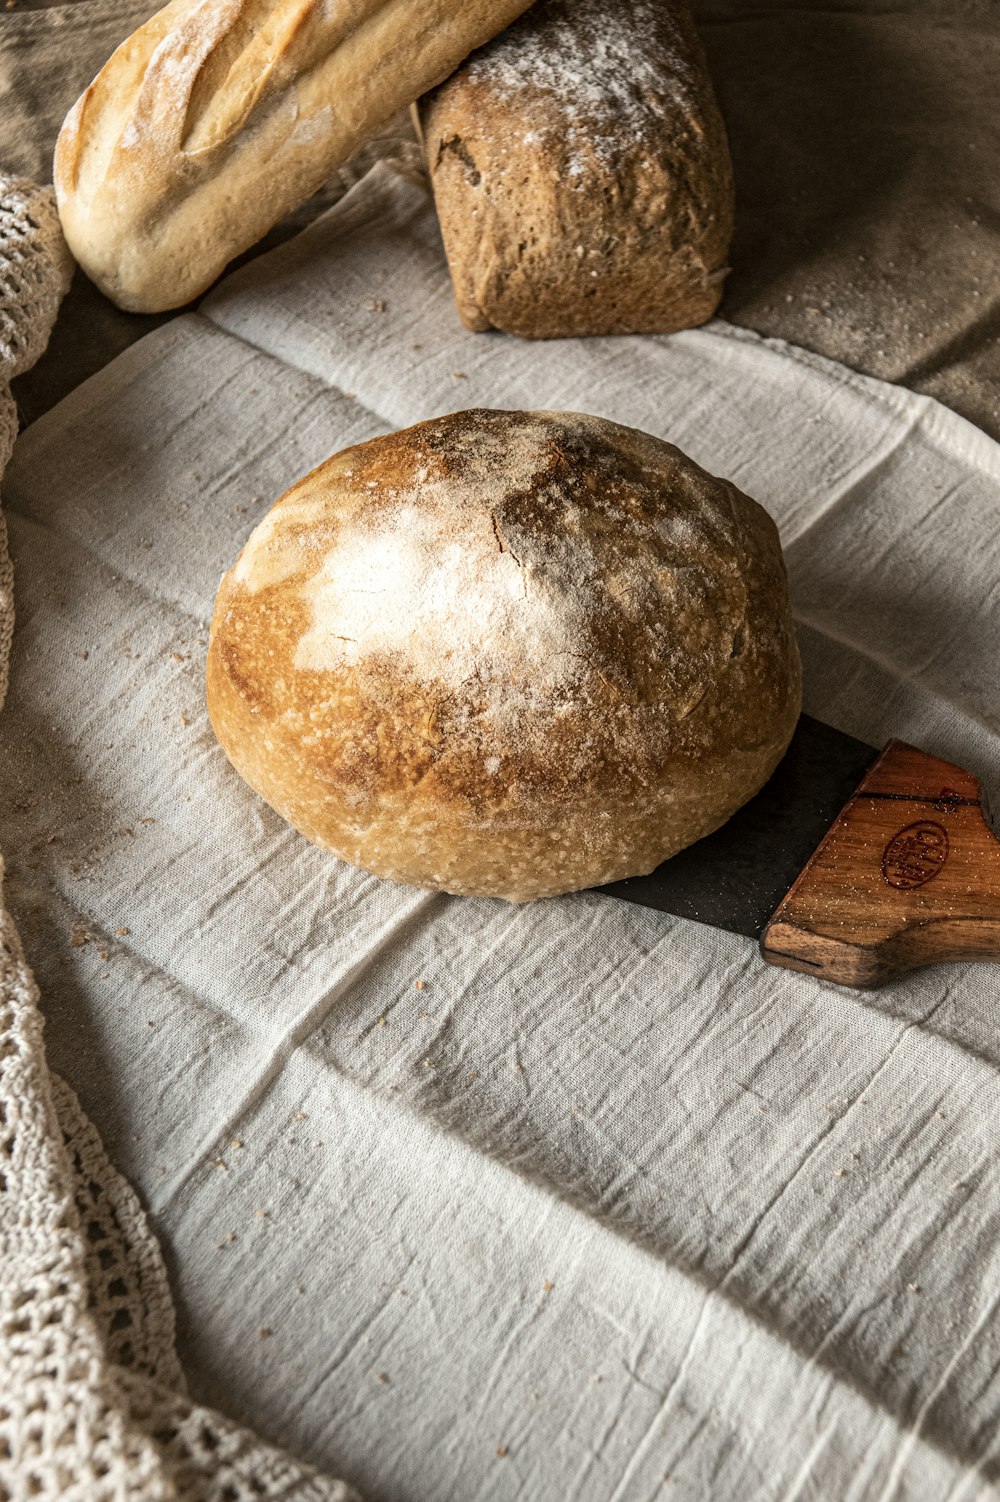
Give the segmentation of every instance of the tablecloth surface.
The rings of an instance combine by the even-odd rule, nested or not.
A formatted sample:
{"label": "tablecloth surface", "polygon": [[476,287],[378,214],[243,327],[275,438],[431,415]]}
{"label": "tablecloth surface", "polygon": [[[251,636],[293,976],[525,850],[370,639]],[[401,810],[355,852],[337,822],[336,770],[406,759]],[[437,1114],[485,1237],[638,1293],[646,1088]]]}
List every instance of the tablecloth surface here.
{"label": "tablecloth surface", "polygon": [[139,342],[21,435],[4,487],[19,610],[9,700],[0,723],[0,847],[9,855],[8,897],[43,992],[50,1063],[73,1083],[115,1160],[149,1205],[173,1274],[183,1358],[194,1394],[385,1502],[508,1498],[959,1499],[994,1496],[1000,1467],[997,969],[947,966],[862,995],[764,967],[749,941],[588,894],[517,908],[380,884],[307,846],[237,780],[211,736],[201,684],[215,584],[253,524],[286,485],[339,447],[440,412],[476,405],[586,409],[661,434],[762,501],[782,528],[806,670],[806,708],[872,743],[899,734],[996,780],[1000,452],[981,432],[934,402],[721,324],[670,338],[527,343],[459,328],[432,209],[421,181],[384,164],[301,236],[233,274],[200,307]]}

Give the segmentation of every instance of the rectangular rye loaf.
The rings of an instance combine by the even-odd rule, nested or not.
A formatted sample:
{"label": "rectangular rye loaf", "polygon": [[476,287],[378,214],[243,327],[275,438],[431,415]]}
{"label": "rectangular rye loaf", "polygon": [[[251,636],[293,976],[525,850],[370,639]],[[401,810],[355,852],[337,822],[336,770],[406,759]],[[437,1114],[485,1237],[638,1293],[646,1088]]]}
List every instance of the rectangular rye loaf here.
{"label": "rectangular rye loaf", "polygon": [[705,322],[719,305],[733,218],[733,187],[726,135],[697,36],[684,0],[539,0],[518,22],[467,60],[453,76],[422,99],[417,110],[460,316],[474,331],[495,327],[526,337],[671,331]]}

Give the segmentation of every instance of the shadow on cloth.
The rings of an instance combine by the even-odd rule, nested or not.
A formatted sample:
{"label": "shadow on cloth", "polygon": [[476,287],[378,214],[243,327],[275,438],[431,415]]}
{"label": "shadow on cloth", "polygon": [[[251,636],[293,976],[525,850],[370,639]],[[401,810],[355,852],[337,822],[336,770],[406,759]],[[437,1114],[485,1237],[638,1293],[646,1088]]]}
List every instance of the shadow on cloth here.
{"label": "shadow on cloth", "polygon": [[990,162],[996,160],[998,118],[991,104],[1000,43],[994,7],[977,0],[956,8],[945,0],[920,0],[893,8],[841,1],[831,6],[784,0],[749,5],[737,0],[694,0],[693,8],[729,133],[737,190],[736,230],[722,314],[737,324],[802,345],[872,375],[925,391],[1000,437],[995,384],[1000,375],[1000,309],[995,276],[1000,203]]}

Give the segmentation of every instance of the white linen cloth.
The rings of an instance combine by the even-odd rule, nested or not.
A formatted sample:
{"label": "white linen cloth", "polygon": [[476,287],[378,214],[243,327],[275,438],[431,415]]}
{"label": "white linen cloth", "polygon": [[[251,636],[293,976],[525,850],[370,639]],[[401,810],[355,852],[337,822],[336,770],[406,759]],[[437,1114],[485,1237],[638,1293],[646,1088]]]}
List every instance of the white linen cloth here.
{"label": "white linen cloth", "polygon": [[[47,1071],[36,989],[0,892],[0,1496],[9,1502],[31,1497],[37,1502],[273,1502],[293,1496],[299,1502],[350,1502],[356,1495],[338,1482],[317,1475],[227,1420],[190,1402],[174,1346],[174,1311],[163,1259],[134,1193],[112,1166],[70,1087]],[[9,460],[19,424],[8,382],[35,363],[44,350],[72,271],[51,188],[0,174],[0,474]],[[5,698],[13,621],[12,574],[0,512],[0,708]]]}
{"label": "white linen cloth", "polygon": [[460,329],[427,191],[402,171],[382,165],[300,237],[230,276],[201,306],[137,344],[24,433],[3,486],[19,606],[9,701],[0,723],[9,901],[42,991],[50,1060],[74,1085],[117,1165],[139,1189],[164,1244],[178,1309],[180,1351],[194,1394],[382,1502],[494,1499],[961,1499],[995,1497],[1000,1465],[998,969],[944,966],[862,995],[764,967],[749,941],[585,893],[521,909],[380,884],[307,846],[238,780],[215,743],[203,708],[203,662],[214,588],[253,524],[292,480],[342,446],[448,410],[478,405],[585,409],[661,434],[759,499],[782,527],[813,712],[872,743],[899,734],[996,781],[1000,458],[994,443],[934,402],[719,324],[675,337],[529,343]]}

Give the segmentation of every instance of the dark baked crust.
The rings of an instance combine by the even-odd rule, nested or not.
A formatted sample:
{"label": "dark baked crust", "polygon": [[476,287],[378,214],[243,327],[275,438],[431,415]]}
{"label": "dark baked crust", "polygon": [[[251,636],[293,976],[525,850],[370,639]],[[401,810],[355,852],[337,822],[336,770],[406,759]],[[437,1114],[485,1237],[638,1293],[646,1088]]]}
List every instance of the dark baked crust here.
{"label": "dark baked crust", "polygon": [[800,673],[776,528],[758,505],[663,442],[616,424],[577,414],[479,411],[440,418],[341,452],[288,492],[258,527],[219,589],[209,650],[207,703],[225,751],[246,780],[308,838],[374,873],[419,885],[526,900],[643,872],[719,825],[762,785],[782,755],[799,713]]}
{"label": "dark baked crust", "polygon": [[703,323],[720,301],[733,218],[733,190],[727,140],[702,51],[684,0],[539,0],[527,13],[420,102],[419,114],[433,189],[460,315],[470,329],[498,328],[526,337],[671,331]]}

